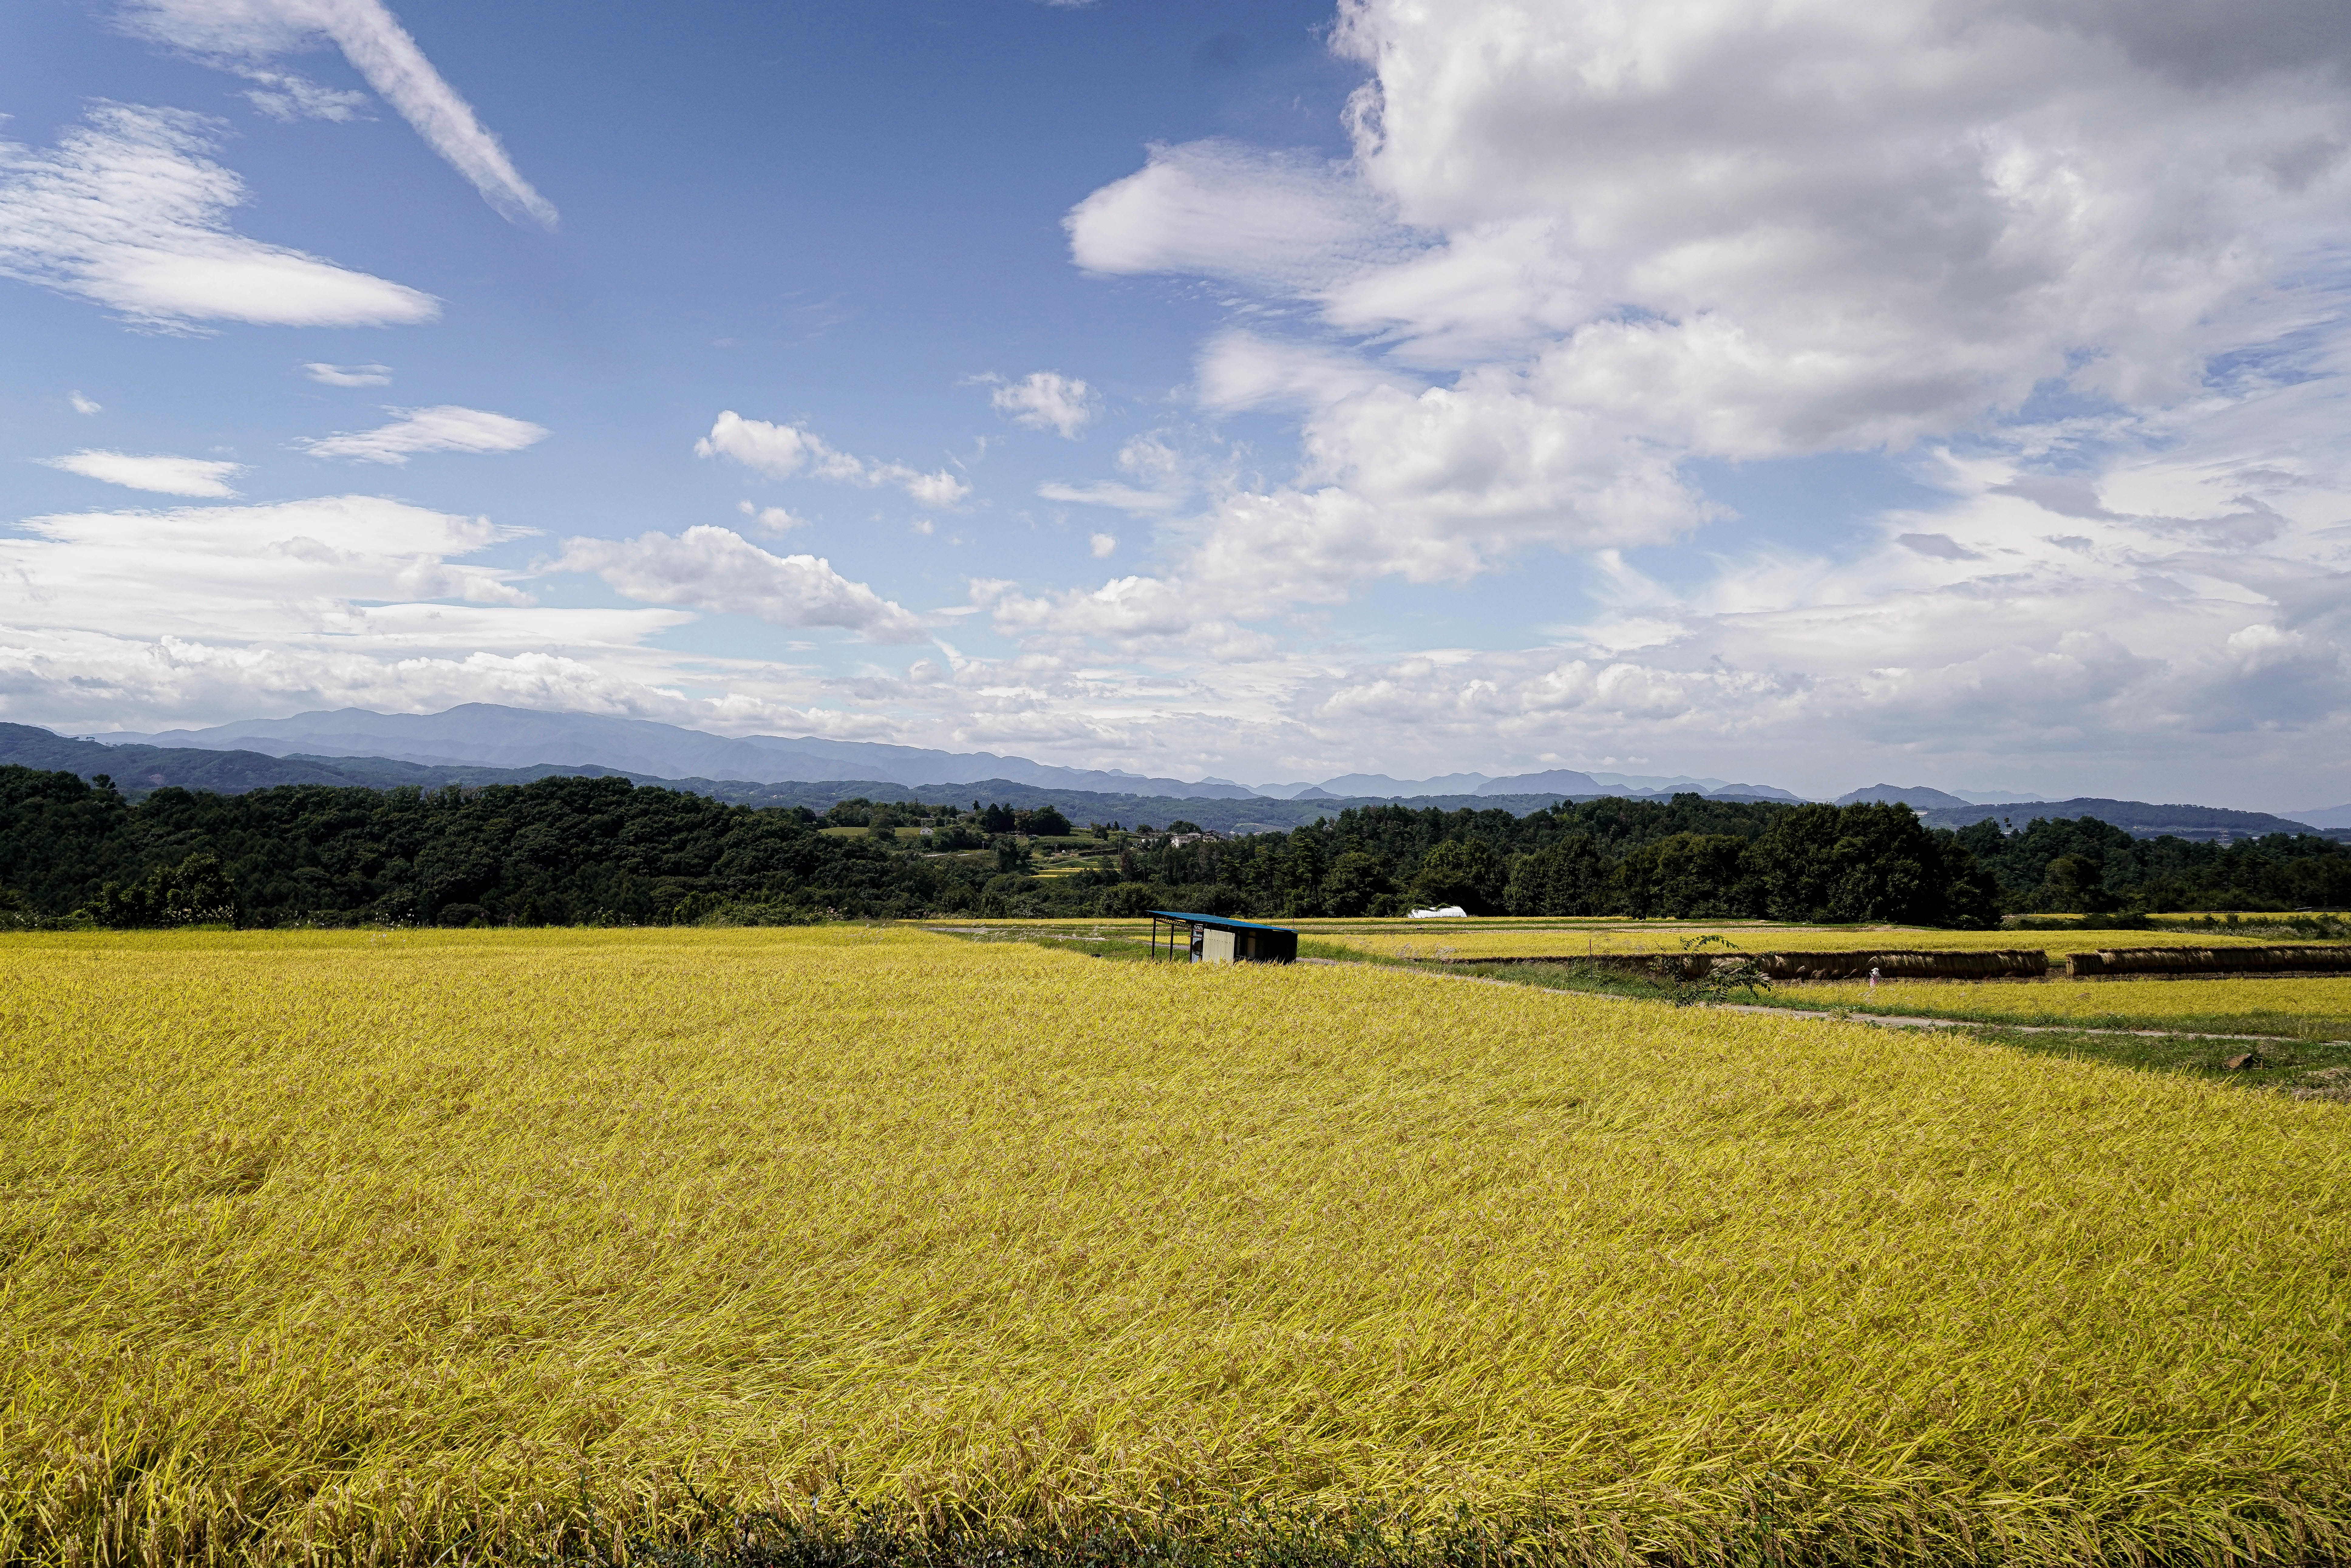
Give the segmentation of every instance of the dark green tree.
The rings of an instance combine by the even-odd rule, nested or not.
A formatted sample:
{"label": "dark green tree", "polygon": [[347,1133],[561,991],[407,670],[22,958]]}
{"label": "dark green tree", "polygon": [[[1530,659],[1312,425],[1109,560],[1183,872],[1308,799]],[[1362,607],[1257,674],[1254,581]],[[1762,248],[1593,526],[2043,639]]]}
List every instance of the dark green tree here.
{"label": "dark green tree", "polygon": [[1413,894],[1431,906],[1458,905],[1472,915],[1499,913],[1508,881],[1508,867],[1492,848],[1479,840],[1451,840],[1437,845],[1423,858],[1413,881]]}
{"label": "dark green tree", "polygon": [[1941,923],[1948,908],[1940,849],[1907,805],[1864,801],[1842,808],[1823,804],[1805,804],[1783,813],[1754,843],[1753,863],[1763,891],[1763,912],[1772,918],[1790,921]]}
{"label": "dark green tree", "polygon": [[120,928],[169,927],[199,924],[236,923],[237,897],[216,856],[201,851],[171,866],[156,866],[142,882],[128,885],[107,882],[86,915],[99,924]]}
{"label": "dark green tree", "polygon": [[1679,832],[1629,852],[1619,864],[1616,874],[1617,907],[1626,914],[1644,918],[1750,918],[1761,915],[1765,901],[1762,881],[1756,875],[1748,841],[1736,836]]}
{"label": "dark green tree", "polygon": [[1337,855],[1323,876],[1321,891],[1324,914],[1349,918],[1370,915],[1376,901],[1396,891],[1387,863],[1378,856],[1360,851],[1352,851]]}
{"label": "dark green tree", "polygon": [[1610,876],[1595,841],[1588,834],[1575,831],[1531,853],[1513,857],[1504,902],[1507,912],[1513,915],[1566,916],[1601,914],[1610,906]]}

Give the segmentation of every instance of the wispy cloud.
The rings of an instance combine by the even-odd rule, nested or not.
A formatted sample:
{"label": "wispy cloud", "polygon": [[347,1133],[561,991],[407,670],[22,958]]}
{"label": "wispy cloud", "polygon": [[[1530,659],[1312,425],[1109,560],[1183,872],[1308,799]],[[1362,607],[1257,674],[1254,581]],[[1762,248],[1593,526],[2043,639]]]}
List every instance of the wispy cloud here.
{"label": "wispy cloud", "polygon": [[708,434],[695,442],[695,453],[702,457],[724,456],[772,478],[789,478],[801,475],[869,487],[893,486],[925,505],[948,507],[968,497],[971,486],[947,470],[919,471],[904,464],[865,459],[840,451],[801,425],[746,419],[731,410],[720,413]]}
{"label": "wispy cloud", "polygon": [[69,404],[78,414],[94,415],[103,411],[103,405],[77,390],[69,392],[68,400]]}
{"label": "wispy cloud", "polygon": [[1039,485],[1037,492],[1041,498],[1067,504],[1099,506],[1144,515],[1172,512],[1182,504],[1179,497],[1158,492],[1144,490],[1113,481],[1099,482],[1082,486],[1050,481]]}
{"label": "wispy cloud", "polygon": [[674,536],[652,531],[629,540],[571,538],[556,568],[594,573],[621,592],[642,601],[750,615],[778,626],[837,627],[855,632],[868,642],[906,643],[928,640],[918,620],[903,607],[835,571],[824,559],[804,554],[779,557],[764,550],[728,529],[699,525]]}
{"label": "wispy cloud", "polygon": [[0,141],[0,274],[95,300],[140,323],[168,328],[207,319],[308,327],[407,324],[434,319],[440,308],[433,296],[299,252],[250,239],[231,230],[226,215],[247,198],[239,176],[208,159],[215,121],[170,109],[104,104],[47,152]]}
{"label": "wispy cloud", "polygon": [[230,497],[237,493],[225,482],[245,466],[234,462],[159,455],[144,455],[87,448],[72,454],[37,460],[47,466],[126,487],[162,494],[206,498]]}
{"label": "wispy cloud", "polygon": [[245,67],[236,73],[257,85],[242,95],[259,111],[282,121],[313,119],[343,123],[356,118],[367,100],[363,93],[327,88],[297,74]]}
{"label": "wispy cloud", "polygon": [[303,440],[295,444],[310,455],[392,465],[403,464],[413,455],[439,452],[496,454],[522,450],[545,438],[550,432],[536,423],[489,412],[450,405],[409,410],[390,410],[402,417],[372,430]]}
{"label": "wispy cloud", "polygon": [[555,208],[522,177],[496,137],[479,122],[469,104],[443,78],[394,16],[378,0],[134,0],[124,19],[134,32],[232,64],[247,67],[326,38],[337,46],[353,68],[445,161],[469,180],[493,206],[510,218],[521,215],[550,227],[558,221]]}
{"label": "wispy cloud", "polygon": [[[37,630],[99,632],[145,638],[198,638],[244,643],[270,638],[326,639],[351,648],[367,632],[402,620],[402,606],[427,600],[455,600],[508,616],[526,611],[530,601],[514,583],[515,573],[456,559],[528,531],[498,528],[481,518],[439,513],[378,497],[348,496],[279,503],[53,515],[26,518],[16,535],[0,536],[0,578],[13,576],[32,591],[12,603],[5,639],[19,643]],[[421,608],[409,618],[413,632],[485,643],[483,624],[452,612],[444,626],[415,626],[431,613]],[[537,612],[538,627],[510,630],[505,645],[541,645],[559,640],[567,611]],[[600,614],[623,620],[632,612],[607,610]]]}
{"label": "wispy cloud", "polygon": [[320,362],[309,362],[301,367],[310,379],[322,384],[350,388],[388,385],[392,378],[390,368],[380,364],[344,366]]}

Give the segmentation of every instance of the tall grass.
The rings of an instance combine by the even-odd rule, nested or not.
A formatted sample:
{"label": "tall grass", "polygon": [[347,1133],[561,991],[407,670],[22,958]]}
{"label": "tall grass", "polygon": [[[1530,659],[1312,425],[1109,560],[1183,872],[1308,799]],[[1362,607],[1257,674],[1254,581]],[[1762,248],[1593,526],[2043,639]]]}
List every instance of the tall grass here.
{"label": "tall grass", "polygon": [[0,1558],[46,1563],[503,1562],[663,1538],[722,1549],[747,1516],[851,1530],[860,1505],[927,1530],[1071,1531],[1269,1511],[1525,1527],[1558,1560],[2275,1561],[2351,1550],[2351,1416],[2338,1381],[2351,1311],[2351,1123],[2341,1111],[1943,1040],[1916,1050],[1860,1026],[1701,1012],[1364,968],[1111,965],[1039,948],[834,927],[800,931],[16,937],[0,985]]}

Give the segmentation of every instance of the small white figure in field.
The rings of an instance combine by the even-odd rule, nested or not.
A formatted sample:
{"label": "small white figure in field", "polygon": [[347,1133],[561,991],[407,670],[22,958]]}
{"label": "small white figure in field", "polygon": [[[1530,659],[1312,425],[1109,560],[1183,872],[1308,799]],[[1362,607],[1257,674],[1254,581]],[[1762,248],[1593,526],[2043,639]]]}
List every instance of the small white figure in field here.
{"label": "small white figure in field", "polygon": [[1878,967],[1873,966],[1869,973],[1868,988],[1873,992],[1876,988],[1881,971]]}

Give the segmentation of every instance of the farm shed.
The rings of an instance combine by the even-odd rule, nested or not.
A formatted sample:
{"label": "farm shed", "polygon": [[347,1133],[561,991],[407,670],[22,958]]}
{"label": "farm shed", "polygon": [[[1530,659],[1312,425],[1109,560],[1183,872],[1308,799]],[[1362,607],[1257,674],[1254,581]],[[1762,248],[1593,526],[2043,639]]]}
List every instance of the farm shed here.
{"label": "farm shed", "polygon": [[1292,962],[1296,960],[1298,937],[1294,930],[1226,917],[1175,912],[1151,911],[1151,940],[1155,956],[1159,953],[1161,924],[1171,926],[1166,950],[1171,956],[1182,953],[1192,962]]}

